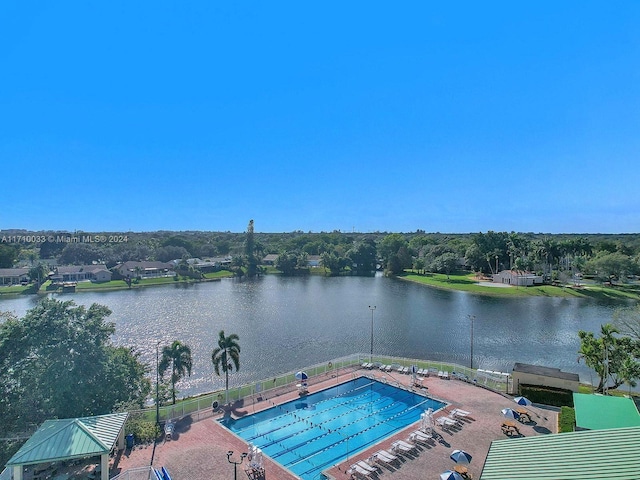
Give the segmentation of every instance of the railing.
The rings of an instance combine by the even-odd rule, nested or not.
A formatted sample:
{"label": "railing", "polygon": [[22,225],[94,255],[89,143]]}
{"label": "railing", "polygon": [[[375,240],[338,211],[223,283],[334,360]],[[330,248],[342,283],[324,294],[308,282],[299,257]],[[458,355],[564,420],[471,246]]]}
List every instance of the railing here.
{"label": "railing", "polygon": [[[447,372],[451,379],[466,381],[505,394],[508,390],[510,374],[479,369],[473,370],[459,364],[437,361],[378,355],[371,358],[369,354],[359,353],[303,368],[308,377],[307,383],[311,384],[326,380],[328,376],[336,377],[369,362],[379,365],[391,365],[392,369],[389,376],[396,382],[395,375],[401,375],[395,368],[414,366],[418,369],[428,370],[430,375],[436,375],[440,372]],[[295,372],[289,372],[267,380],[263,380],[231,389],[226,393],[221,390],[189,399],[182,400],[175,405],[159,407],[159,418],[160,422],[192,415],[194,421],[213,416],[212,403],[216,400],[220,405],[227,401],[234,402],[241,400],[252,403],[277,396],[301,383],[295,376]],[[156,413],[155,406],[143,410],[131,411],[131,415],[143,415],[154,422]]]}

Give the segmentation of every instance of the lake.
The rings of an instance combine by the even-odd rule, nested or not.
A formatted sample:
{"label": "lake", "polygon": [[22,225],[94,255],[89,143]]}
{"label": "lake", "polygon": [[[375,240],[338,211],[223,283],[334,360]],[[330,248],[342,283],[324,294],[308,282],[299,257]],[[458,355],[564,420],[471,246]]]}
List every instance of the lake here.
{"label": "lake", "polygon": [[[373,313],[374,333],[374,353],[404,357],[451,361],[468,367],[470,356],[470,315],[474,315],[474,367],[510,372],[515,362],[538,364],[578,373],[582,381],[591,382],[590,370],[577,361],[579,344],[577,333],[579,329],[598,331],[601,324],[611,321],[617,304],[591,300],[543,297],[515,298],[493,297],[436,289],[379,275],[372,277],[287,277],[268,275],[251,281],[232,279],[187,285],[182,284],[117,291],[61,294],[54,297],[88,306],[95,302],[108,306],[113,312],[109,319],[117,325],[113,343],[135,347],[151,366],[155,367],[155,347],[158,339],[167,344],[177,339],[191,346],[194,360],[192,375],[179,384],[180,395],[192,395],[224,387],[224,378],[214,375],[210,356],[221,330],[240,335],[241,369],[230,377],[230,387],[251,382],[357,352],[370,353],[372,306],[377,306]],[[35,295],[0,299],[0,310],[13,312],[20,317],[39,300]]]}

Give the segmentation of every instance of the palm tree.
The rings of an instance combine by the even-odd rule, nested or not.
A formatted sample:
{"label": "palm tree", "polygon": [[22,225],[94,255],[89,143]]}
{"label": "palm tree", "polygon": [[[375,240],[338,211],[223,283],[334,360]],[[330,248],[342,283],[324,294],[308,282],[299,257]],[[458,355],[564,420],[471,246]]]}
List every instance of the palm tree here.
{"label": "palm tree", "polygon": [[215,372],[219,377],[221,371],[225,373],[226,381],[225,385],[226,395],[226,403],[228,403],[229,373],[234,367],[237,372],[239,369],[239,361],[240,347],[238,343],[239,338],[237,334],[232,334],[226,337],[222,329],[219,333],[218,346],[212,352],[211,357]]}
{"label": "palm tree", "polygon": [[159,363],[158,368],[161,376],[171,365],[172,402],[175,406],[176,394],[175,384],[187,374],[191,376],[192,360],[191,350],[189,346],[177,340],[169,346],[162,347],[162,357]]}

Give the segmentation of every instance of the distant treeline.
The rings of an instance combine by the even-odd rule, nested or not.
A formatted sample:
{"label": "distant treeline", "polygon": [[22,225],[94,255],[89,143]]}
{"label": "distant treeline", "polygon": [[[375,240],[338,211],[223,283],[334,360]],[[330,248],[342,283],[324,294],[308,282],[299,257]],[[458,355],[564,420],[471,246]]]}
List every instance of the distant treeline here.
{"label": "distant treeline", "polygon": [[307,256],[318,255],[328,274],[356,273],[361,275],[380,268],[391,274],[398,274],[408,269],[423,273],[435,272],[446,273],[463,270],[487,274],[506,269],[536,272],[548,280],[587,275],[603,282],[623,281],[640,273],[640,234],[545,234],[490,231],[486,232],[461,234],[427,233],[421,230],[411,233],[372,232],[368,233],[320,232],[259,233],[253,231],[253,222],[250,222],[246,233],[192,231],[120,232],[32,232],[21,230],[0,230],[0,269],[55,260],[57,264],[75,265],[101,263],[111,267],[121,262],[152,260],[166,261],[178,259],[231,257],[233,267],[259,273],[254,264],[260,264],[267,254],[278,255],[274,266],[287,274],[305,269]]}

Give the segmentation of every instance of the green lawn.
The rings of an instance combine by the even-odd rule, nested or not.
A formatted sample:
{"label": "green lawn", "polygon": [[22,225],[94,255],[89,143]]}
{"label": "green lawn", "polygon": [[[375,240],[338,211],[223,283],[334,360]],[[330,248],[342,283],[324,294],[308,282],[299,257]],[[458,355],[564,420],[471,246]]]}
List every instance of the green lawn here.
{"label": "green lawn", "polygon": [[619,300],[631,299],[640,300],[640,287],[635,285],[608,287],[591,285],[580,287],[560,287],[548,285],[527,287],[496,287],[480,285],[474,274],[453,274],[448,276],[443,274],[420,274],[407,272],[398,278],[438,288],[465,291],[486,295],[503,296],[541,296],[575,298],[589,298]]}

